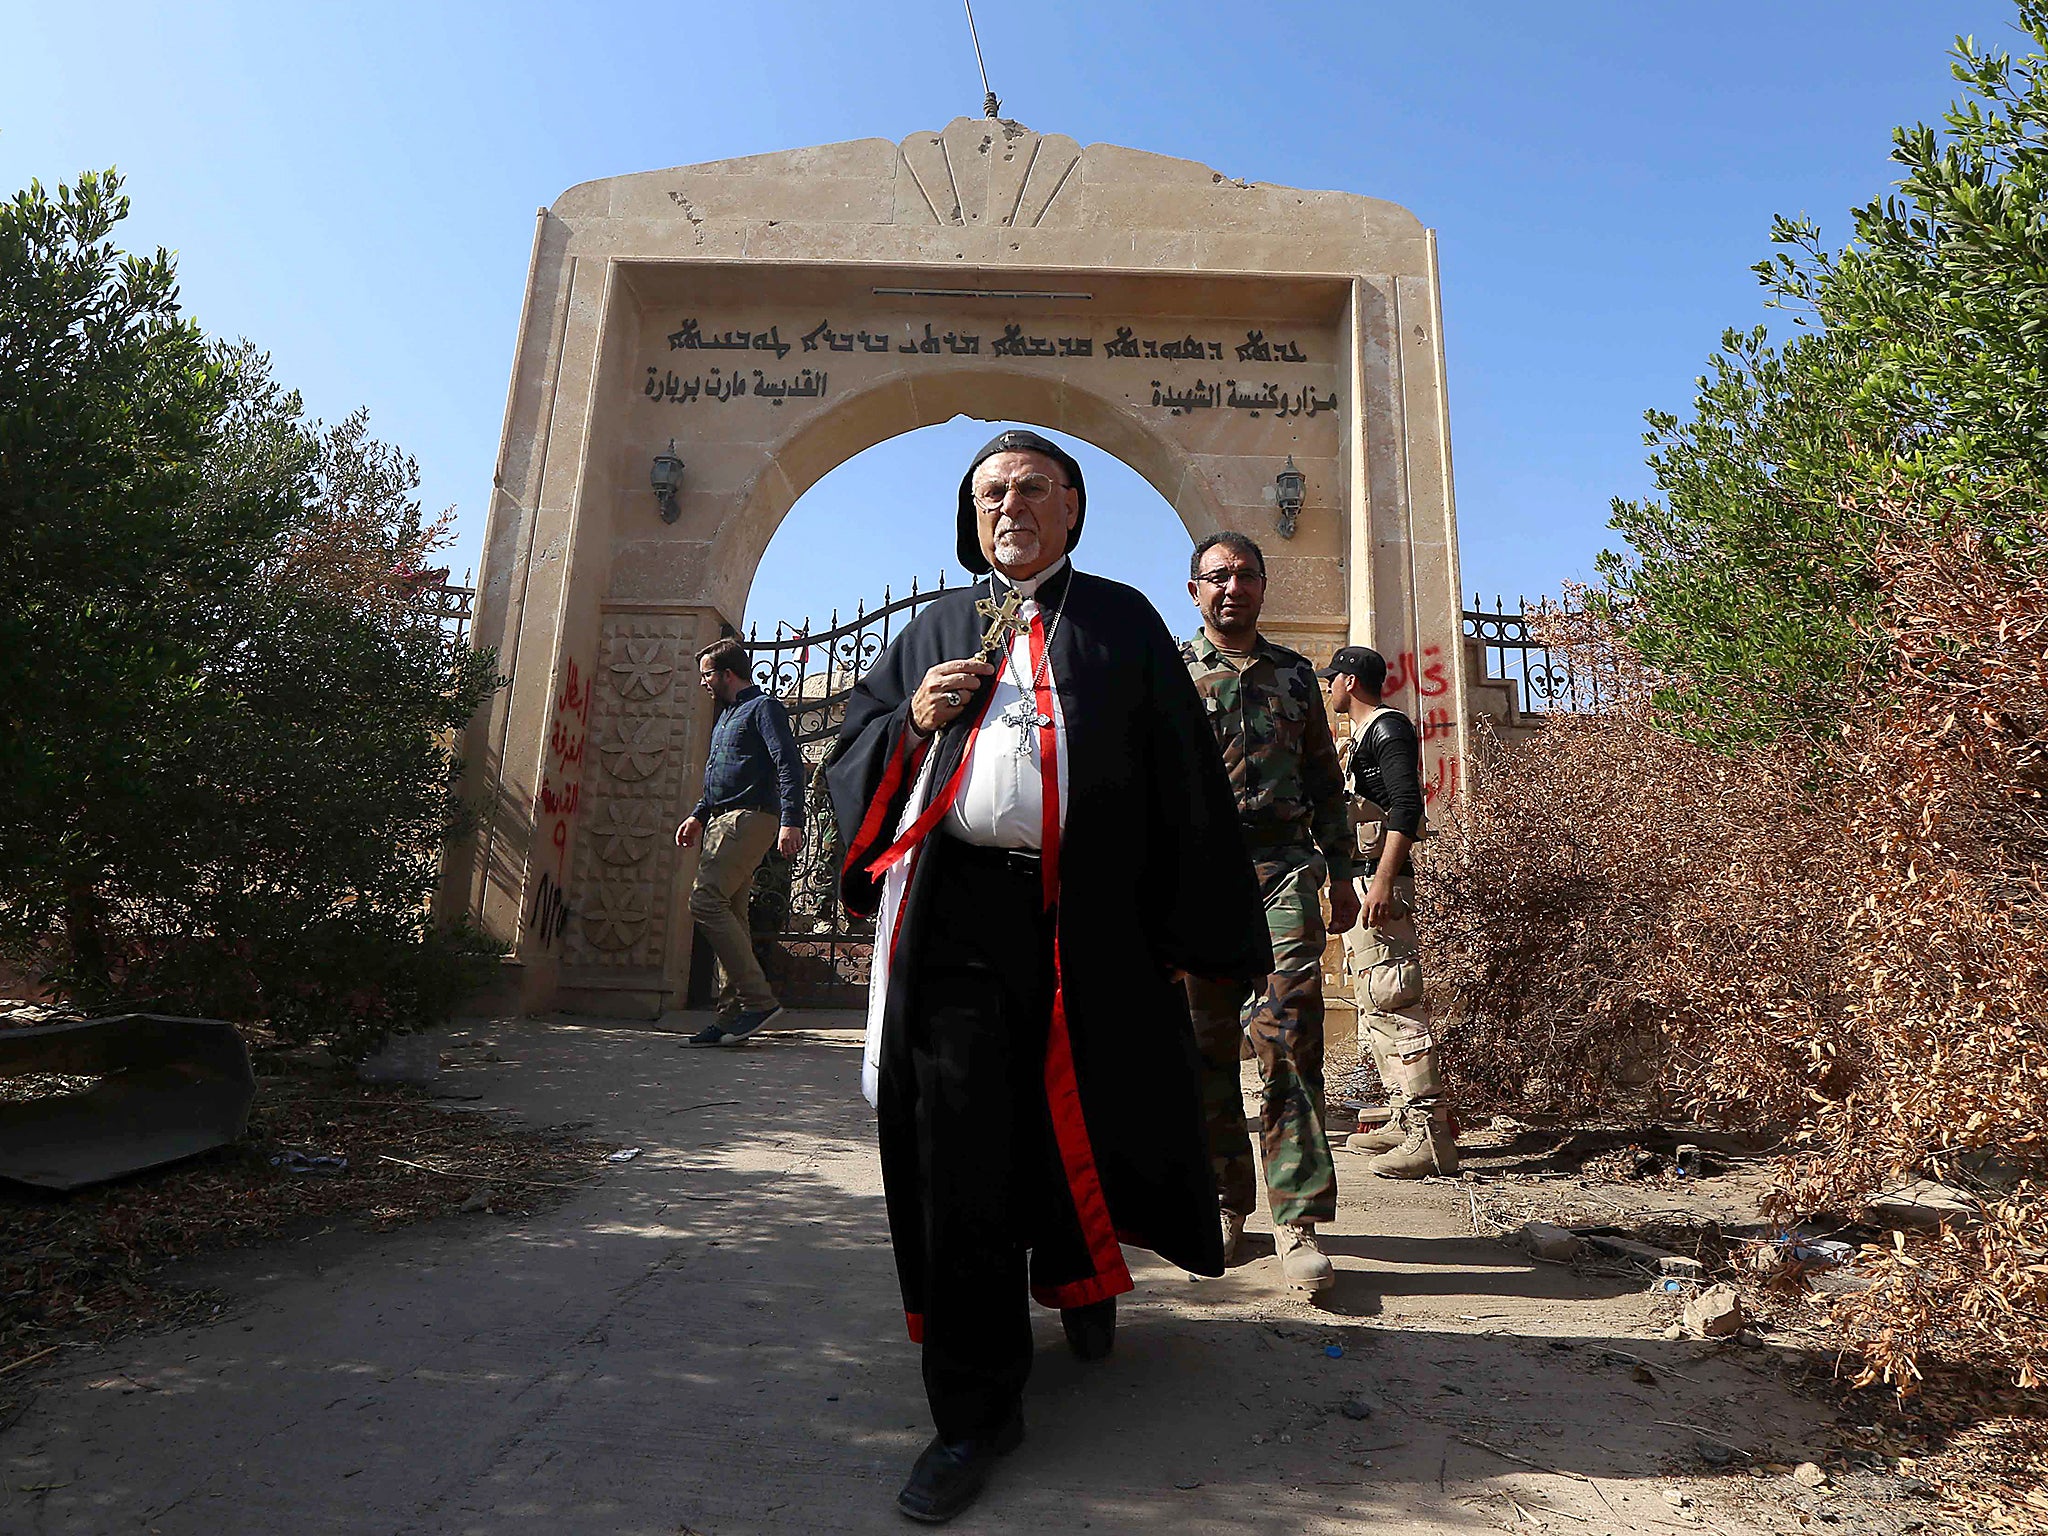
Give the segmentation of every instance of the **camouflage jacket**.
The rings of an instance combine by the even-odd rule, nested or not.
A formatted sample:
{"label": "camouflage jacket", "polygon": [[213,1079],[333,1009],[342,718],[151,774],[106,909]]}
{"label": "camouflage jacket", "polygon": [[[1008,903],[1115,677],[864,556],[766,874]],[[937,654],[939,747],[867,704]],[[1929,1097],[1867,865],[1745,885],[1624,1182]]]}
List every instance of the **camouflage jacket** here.
{"label": "camouflage jacket", "polygon": [[1314,847],[1325,857],[1331,880],[1350,879],[1353,847],[1343,776],[1313,664],[1300,654],[1258,637],[1251,662],[1241,671],[1213,645],[1203,630],[1180,647],[1217,739],[1253,857],[1267,850]]}

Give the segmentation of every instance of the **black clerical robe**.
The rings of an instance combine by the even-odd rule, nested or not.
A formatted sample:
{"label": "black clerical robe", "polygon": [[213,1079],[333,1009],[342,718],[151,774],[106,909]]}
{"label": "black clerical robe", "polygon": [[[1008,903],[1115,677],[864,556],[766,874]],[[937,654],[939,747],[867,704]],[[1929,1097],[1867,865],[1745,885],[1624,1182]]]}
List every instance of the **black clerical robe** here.
{"label": "black clerical robe", "polygon": [[[1044,879],[1055,914],[1054,997],[1044,1076],[1063,1178],[1087,1243],[1086,1271],[1034,1292],[1045,1305],[1083,1306],[1131,1288],[1118,1241],[1151,1249],[1186,1271],[1222,1273],[1218,1209],[1204,1138],[1198,1063],[1180,971],[1220,980],[1259,981],[1272,966],[1266,924],[1229,786],[1199,700],[1164,622],[1138,591],[1070,568],[1051,577],[1036,595],[1045,611],[1060,610],[1050,655],[1045,746],[1063,755],[1064,816],[1049,819]],[[926,742],[910,728],[909,699],[930,666],[978,654],[986,581],[930,602],[853,690],[826,778],[844,844],[842,894],[851,912],[874,913],[893,895],[877,936],[874,999],[882,1060],[899,1059],[917,1003],[916,962],[930,922],[923,840],[939,834],[930,812],[957,773],[994,692],[985,683],[959,719]],[[924,1309],[918,1237],[934,1183],[915,1172],[916,1105],[886,1091],[878,1098],[892,1229],[913,1335]],[[887,893],[885,865],[893,862],[900,884]]]}

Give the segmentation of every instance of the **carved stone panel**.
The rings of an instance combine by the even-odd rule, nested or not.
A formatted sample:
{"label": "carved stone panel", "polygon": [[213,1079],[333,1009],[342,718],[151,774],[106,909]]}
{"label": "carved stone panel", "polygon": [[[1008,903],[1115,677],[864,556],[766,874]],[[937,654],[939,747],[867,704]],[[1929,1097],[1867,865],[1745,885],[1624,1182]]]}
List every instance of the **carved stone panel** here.
{"label": "carved stone panel", "polygon": [[611,613],[603,617],[590,726],[591,759],[584,789],[588,820],[576,850],[572,922],[566,940],[565,961],[578,968],[660,969],[667,930],[675,850],[673,833],[686,808],[681,805],[691,757],[687,744],[702,704],[696,689],[679,679],[694,679],[694,620],[688,616]]}

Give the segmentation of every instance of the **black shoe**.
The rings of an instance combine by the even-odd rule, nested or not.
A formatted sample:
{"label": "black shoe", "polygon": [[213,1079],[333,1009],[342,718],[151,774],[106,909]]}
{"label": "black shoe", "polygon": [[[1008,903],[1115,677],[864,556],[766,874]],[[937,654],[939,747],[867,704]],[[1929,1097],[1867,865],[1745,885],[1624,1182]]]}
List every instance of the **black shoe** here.
{"label": "black shoe", "polygon": [[742,1011],[730,1024],[724,1027],[724,1038],[719,1044],[736,1045],[761,1028],[782,1016],[785,1010],[779,1006],[766,1009]]}
{"label": "black shoe", "polygon": [[1082,1307],[1061,1309],[1061,1321],[1072,1353],[1082,1361],[1098,1361],[1110,1355],[1113,1349],[1116,1312],[1116,1299],[1112,1297],[1100,1302]]}
{"label": "black shoe", "polygon": [[727,1032],[721,1024],[713,1023],[686,1039],[685,1044],[692,1046],[718,1046],[723,1040]]}
{"label": "black shoe", "polygon": [[918,1459],[896,1501],[898,1510],[910,1519],[927,1524],[944,1524],[968,1508],[984,1488],[997,1460],[1017,1448],[1025,1437],[1021,1414],[1014,1412],[1008,1422],[992,1436],[948,1443],[936,1436]]}

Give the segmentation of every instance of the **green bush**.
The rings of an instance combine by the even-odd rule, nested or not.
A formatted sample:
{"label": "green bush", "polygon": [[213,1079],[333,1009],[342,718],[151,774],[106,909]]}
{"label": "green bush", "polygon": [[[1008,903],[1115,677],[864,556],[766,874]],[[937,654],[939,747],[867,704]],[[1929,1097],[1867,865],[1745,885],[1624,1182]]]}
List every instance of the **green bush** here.
{"label": "green bush", "polygon": [[210,343],[179,311],[171,259],[122,256],[107,238],[128,207],[112,172],[49,195],[35,185],[0,210],[0,569],[11,602],[0,614],[0,766],[9,796],[0,824],[0,942],[82,1009],[140,1005],[269,1022],[284,1035],[364,1048],[385,1032],[442,1018],[474,975],[475,937],[433,933],[426,915],[440,848],[463,827],[449,746],[494,682],[494,659],[453,645],[416,603],[427,555],[446,537],[448,519],[422,515],[413,461],[370,438],[361,414],[331,429],[310,420],[253,348]]}
{"label": "green bush", "polygon": [[1899,194],[1858,209],[1851,243],[1831,254],[1807,220],[1777,220],[1772,235],[1780,254],[1756,268],[1774,306],[1785,309],[1804,333],[1774,347],[1763,330],[1728,333],[1699,386],[1692,417],[1648,413],[1657,499],[1614,502],[1613,524],[1631,548],[1601,561],[1634,647],[1663,678],[1657,701],[1663,722],[1696,738],[1724,744],[1789,735],[1833,741],[1857,688],[1895,663],[1879,622],[1879,545],[1985,534],[1990,551],[2021,550],[2044,538],[2034,499],[2011,489],[2048,485],[2048,3],[2019,0],[2019,20],[2036,49],[2017,58],[1959,39],[1952,69],[1966,94],[1947,114],[1945,137],[1924,125],[1895,132],[1893,160],[1904,169]]}

